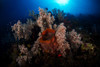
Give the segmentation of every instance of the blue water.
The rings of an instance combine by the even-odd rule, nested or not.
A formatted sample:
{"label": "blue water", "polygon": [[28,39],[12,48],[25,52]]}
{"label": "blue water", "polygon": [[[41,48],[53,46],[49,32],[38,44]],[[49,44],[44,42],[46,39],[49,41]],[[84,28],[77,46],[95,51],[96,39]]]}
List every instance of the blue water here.
{"label": "blue water", "polygon": [[[8,49],[9,48],[10,48],[8,43],[13,42],[13,40],[14,38],[9,37],[13,35],[10,34],[12,34],[11,29],[11,25],[12,25],[18,21],[19,20],[23,21],[21,22],[25,21],[26,21],[26,20],[29,16],[29,11],[35,10],[34,11],[36,12],[34,13],[39,13],[38,9],[39,7],[44,8],[48,8],[49,12],[50,11],[55,8],[62,10],[67,13],[70,13],[71,15],[70,14],[72,21],[74,16],[74,19],[75,17],[77,21],[77,19],[81,22],[79,23],[83,23],[84,26],[86,22],[87,23],[91,24],[91,26],[95,31],[93,31],[93,32],[97,31],[95,32],[99,32],[100,34],[100,0],[70,0],[66,3],[63,4],[59,2],[56,0],[0,0],[0,59],[3,62],[4,61],[4,64],[2,65],[5,65],[10,62],[8,60],[8,57],[6,58],[3,58],[1,57],[3,53],[5,57]],[[89,27],[89,25],[86,26]],[[95,39],[97,39],[96,36]],[[99,42],[99,41],[100,40],[96,41]],[[98,35],[97,37],[99,38]],[[58,0],[60,1],[62,0]],[[5,60],[3,59],[7,59]],[[7,61],[8,61],[7,63],[6,61]]]}
{"label": "blue water", "polygon": [[16,20],[20,20],[25,19],[29,16],[29,11],[30,11],[34,10],[36,14],[37,12],[38,14],[38,9],[39,7],[44,8],[48,8],[49,12],[50,11],[55,8],[62,10],[67,13],[74,14],[72,15],[77,16],[81,14],[88,15],[100,16],[100,0],[69,0],[68,3],[67,3],[63,5],[64,4],[60,4],[56,1],[58,0],[0,0],[0,30],[1,30],[5,31],[1,28],[3,27],[7,27],[5,26],[9,24],[10,23],[14,23],[18,21]]}
{"label": "blue water", "polygon": [[38,7],[40,6],[42,8],[48,8],[50,10],[54,9],[52,8],[57,8],[63,10],[68,13],[70,13],[76,15],[81,14],[79,13],[84,14],[89,14],[96,15],[100,14],[99,11],[100,13],[100,1],[98,0],[69,0],[69,1],[68,3],[64,5],[57,3],[57,1],[55,0],[0,0],[0,14],[2,17],[4,21],[4,19],[9,20],[18,18],[19,19],[27,17],[30,10],[34,10],[37,14],[38,12]]}

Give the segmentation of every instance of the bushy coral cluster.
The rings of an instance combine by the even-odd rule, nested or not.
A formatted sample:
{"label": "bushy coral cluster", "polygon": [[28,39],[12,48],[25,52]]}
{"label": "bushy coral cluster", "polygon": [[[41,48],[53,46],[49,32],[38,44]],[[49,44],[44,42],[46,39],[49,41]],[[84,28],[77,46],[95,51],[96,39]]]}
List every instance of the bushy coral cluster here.
{"label": "bushy coral cluster", "polygon": [[41,27],[41,31],[43,32],[46,28],[48,28],[52,29],[52,25],[55,19],[54,20],[54,16],[51,16],[51,13],[47,13],[47,11],[40,8],[39,9],[39,16],[37,22],[38,26]]}
{"label": "bushy coral cluster", "polygon": [[23,25],[20,21],[19,19],[18,22],[12,26],[12,31],[14,31],[14,33],[13,33],[16,40],[18,39],[18,40],[22,39],[20,38],[29,39],[32,33],[32,29],[34,28],[34,22],[30,19],[28,19],[25,25],[25,22]]}
{"label": "bushy coral cluster", "polygon": [[[37,19],[36,24],[33,24],[35,23],[31,20],[28,20],[27,23],[22,24],[19,20],[16,25],[15,23],[13,27],[12,25],[12,31],[14,31],[14,34],[15,38],[20,40],[21,38],[26,39],[28,40],[32,34],[32,29],[33,29],[35,25],[39,25],[37,26],[40,27],[41,31],[38,31],[40,32],[36,35],[39,35],[36,40],[36,41],[31,44],[32,47],[28,48],[29,47],[24,47],[26,46],[25,44],[19,45],[18,46],[19,51],[20,49],[20,54],[19,54],[17,59],[15,60],[19,63],[17,64],[21,64],[23,61],[27,62],[25,61],[30,61],[33,56],[35,57],[41,53],[46,54],[44,53],[49,54],[56,55],[64,57],[66,57],[67,53],[67,49],[69,51],[74,48],[78,49],[81,45],[82,44],[84,43],[82,42],[80,34],[77,33],[74,29],[70,32],[66,32],[67,28],[64,25],[64,23],[60,23],[60,25],[54,24],[54,20],[55,21],[53,14],[52,16],[51,13],[48,13],[47,10],[45,10],[41,8],[39,8],[39,15]],[[64,14],[63,11],[59,11],[58,9],[58,13],[56,10],[53,10],[53,12],[56,16],[57,15],[58,18],[61,22],[64,18]],[[67,33],[67,37],[66,35]]]}
{"label": "bushy coral cluster", "polygon": [[20,53],[19,54],[18,58],[15,60],[17,61],[19,65],[21,65],[26,62],[28,61],[29,63],[31,61],[32,55],[30,51],[29,51],[27,47],[26,48],[24,44],[20,45],[18,45]]}
{"label": "bushy coral cluster", "polygon": [[19,65],[23,65],[27,60],[27,56],[20,56],[16,59],[16,63],[17,61]]}
{"label": "bushy coral cluster", "polygon": [[62,11],[58,9],[57,10],[56,8],[52,10],[53,15],[57,18],[60,22],[64,20],[65,13],[63,12],[65,11]]}
{"label": "bushy coral cluster", "polygon": [[67,35],[71,44],[71,47],[74,48],[79,48],[82,43],[83,45],[83,42],[82,42],[80,34],[79,34],[73,29],[71,32],[67,33]]}
{"label": "bushy coral cluster", "polygon": [[[40,15],[37,21],[37,23],[41,28],[42,35],[41,35],[39,39],[40,45],[43,51],[43,52],[52,53],[53,55],[53,53],[57,54],[55,53],[60,52],[60,54],[63,54],[61,55],[65,57],[66,55],[66,49],[70,49],[70,47],[67,41],[66,40],[66,35],[65,37],[66,32],[66,28],[62,22],[58,27],[56,26],[58,25],[54,24],[52,29],[52,26],[54,19],[53,15],[51,18],[51,14],[46,12],[44,11],[46,10],[44,10],[40,8],[39,7],[39,12],[40,10],[39,15]],[[36,45],[38,44],[33,45],[35,46]],[[32,47],[34,48],[36,47]]]}
{"label": "bushy coral cluster", "polygon": [[29,12],[29,16],[34,18],[34,20],[37,20],[38,16],[38,14],[35,14],[35,12],[33,10]]}
{"label": "bushy coral cluster", "polygon": [[39,40],[40,36],[35,42],[33,45],[32,49],[31,50],[34,56],[37,56],[35,55],[39,54],[40,43]]}
{"label": "bushy coral cluster", "polygon": [[70,49],[70,46],[66,40],[66,28],[62,22],[57,28],[56,34],[55,35],[57,39],[57,42],[59,45],[57,49],[59,51],[61,52],[59,53],[63,54],[61,55],[65,57],[66,55],[66,51],[64,50],[69,49]]}
{"label": "bushy coral cluster", "polygon": [[21,54],[27,54],[28,53],[28,49],[26,48],[24,44],[20,45],[18,45],[19,49]]}

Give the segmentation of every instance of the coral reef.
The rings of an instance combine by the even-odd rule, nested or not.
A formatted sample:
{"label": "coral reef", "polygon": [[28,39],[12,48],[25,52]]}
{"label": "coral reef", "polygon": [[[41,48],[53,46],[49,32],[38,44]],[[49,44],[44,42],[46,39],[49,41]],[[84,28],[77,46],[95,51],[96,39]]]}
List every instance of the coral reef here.
{"label": "coral reef", "polygon": [[[18,41],[17,44],[19,52],[17,56],[17,58],[15,58],[16,61],[20,66],[27,63],[27,61],[29,65],[31,61],[32,62],[33,62],[33,58],[35,58],[35,59],[34,63],[35,62],[41,61],[42,58],[46,63],[46,59],[44,58],[50,59],[50,57],[53,57],[53,60],[56,56],[57,60],[59,57],[60,59],[63,58],[63,60],[67,58],[68,60],[71,56],[71,60],[72,58],[73,60],[72,56],[76,55],[75,54],[75,53],[70,51],[75,50],[78,52],[78,51],[76,50],[81,49],[81,53],[84,49],[86,51],[90,51],[91,53],[91,49],[94,49],[94,46],[89,44],[90,43],[84,43],[84,41],[82,41],[82,39],[81,34],[78,34],[75,30],[74,28],[72,31],[70,31],[68,30],[68,26],[67,28],[62,21],[64,21],[65,13],[62,11],[55,9],[53,10],[53,14],[49,13],[48,11],[43,9],[39,7],[39,13],[38,17],[34,18],[37,20],[34,22],[30,19],[28,19],[26,23],[23,24],[19,21],[15,24],[12,26],[12,30],[15,38],[16,40],[25,39],[26,39],[25,41],[20,44]],[[39,33],[38,34],[34,34],[33,31],[35,27],[39,27],[41,29],[40,31],[36,29]],[[58,18],[58,22],[61,22],[56,24],[54,23],[56,19],[56,18]],[[37,35],[38,37],[34,38],[37,40],[30,39],[32,38],[36,36]],[[26,42],[26,40],[31,40],[28,42]],[[87,44],[87,46],[85,49],[85,44]],[[33,11],[33,15],[35,15],[34,13]],[[66,19],[65,21],[67,22]],[[58,24],[60,25],[57,25]]]}
{"label": "coral reef", "polygon": [[54,28],[55,29],[57,30],[53,30],[52,27],[52,26],[54,19],[53,15],[51,18],[51,14],[44,11],[43,9],[39,8],[39,12],[40,10],[39,15],[40,15],[37,21],[37,23],[39,26],[40,28],[41,26],[42,37],[41,35],[39,40],[40,44],[41,48],[42,46],[43,52],[44,52],[56,54],[57,53],[54,53],[59,51],[61,55],[62,53],[62,56],[66,56],[66,51],[64,50],[69,49],[70,49],[70,47],[67,41],[66,40],[66,35],[65,37],[66,32],[66,28],[62,22],[57,28],[57,26],[55,23]]}

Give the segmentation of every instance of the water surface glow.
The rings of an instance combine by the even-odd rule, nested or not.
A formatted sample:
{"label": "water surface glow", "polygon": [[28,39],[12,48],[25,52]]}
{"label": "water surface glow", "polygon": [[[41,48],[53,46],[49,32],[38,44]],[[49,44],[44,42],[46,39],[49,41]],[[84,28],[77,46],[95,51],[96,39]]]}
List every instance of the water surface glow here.
{"label": "water surface glow", "polygon": [[69,0],[56,0],[57,3],[61,5],[65,5],[68,4]]}

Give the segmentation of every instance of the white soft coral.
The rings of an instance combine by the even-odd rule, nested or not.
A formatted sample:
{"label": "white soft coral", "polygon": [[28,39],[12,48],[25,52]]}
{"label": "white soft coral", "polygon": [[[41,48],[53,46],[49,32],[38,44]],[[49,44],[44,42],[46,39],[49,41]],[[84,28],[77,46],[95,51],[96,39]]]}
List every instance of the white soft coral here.
{"label": "white soft coral", "polygon": [[59,44],[58,48],[58,52],[59,50],[61,54],[65,57],[66,55],[66,51],[64,50],[69,49],[70,49],[70,47],[67,41],[66,40],[66,28],[62,22],[58,27],[55,35],[57,39],[57,43]]}
{"label": "white soft coral", "polygon": [[48,28],[52,29],[52,25],[55,19],[54,20],[54,16],[51,16],[51,13],[47,13],[47,11],[40,8],[39,9],[39,16],[37,20],[37,23],[40,28],[41,28],[41,32],[42,32],[47,28]]}
{"label": "white soft coral", "polygon": [[13,33],[16,40],[18,39],[19,40],[22,38],[27,39],[25,40],[29,39],[32,33],[32,29],[34,28],[34,23],[30,18],[29,20],[28,18],[27,23],[22,24],[19,19],[18,22],[12,26],[12,31],[14,31],[14,33]]}
{"label": "white soft coral", "polygon": [[22,45],[18,45],[18,46],[20,50],[21,54],[27,54],[28,53],[28,49],[26,48],[24,44]]}
{"label": "white soft coral", "polygon": [[80,34],[79,34],[73,29],[72,31],[67,34],[67,36],[68,36],[71,43],[71,47],[78,48],[79,48],[80,44],[84,43],[81,41],[81,37]]}

